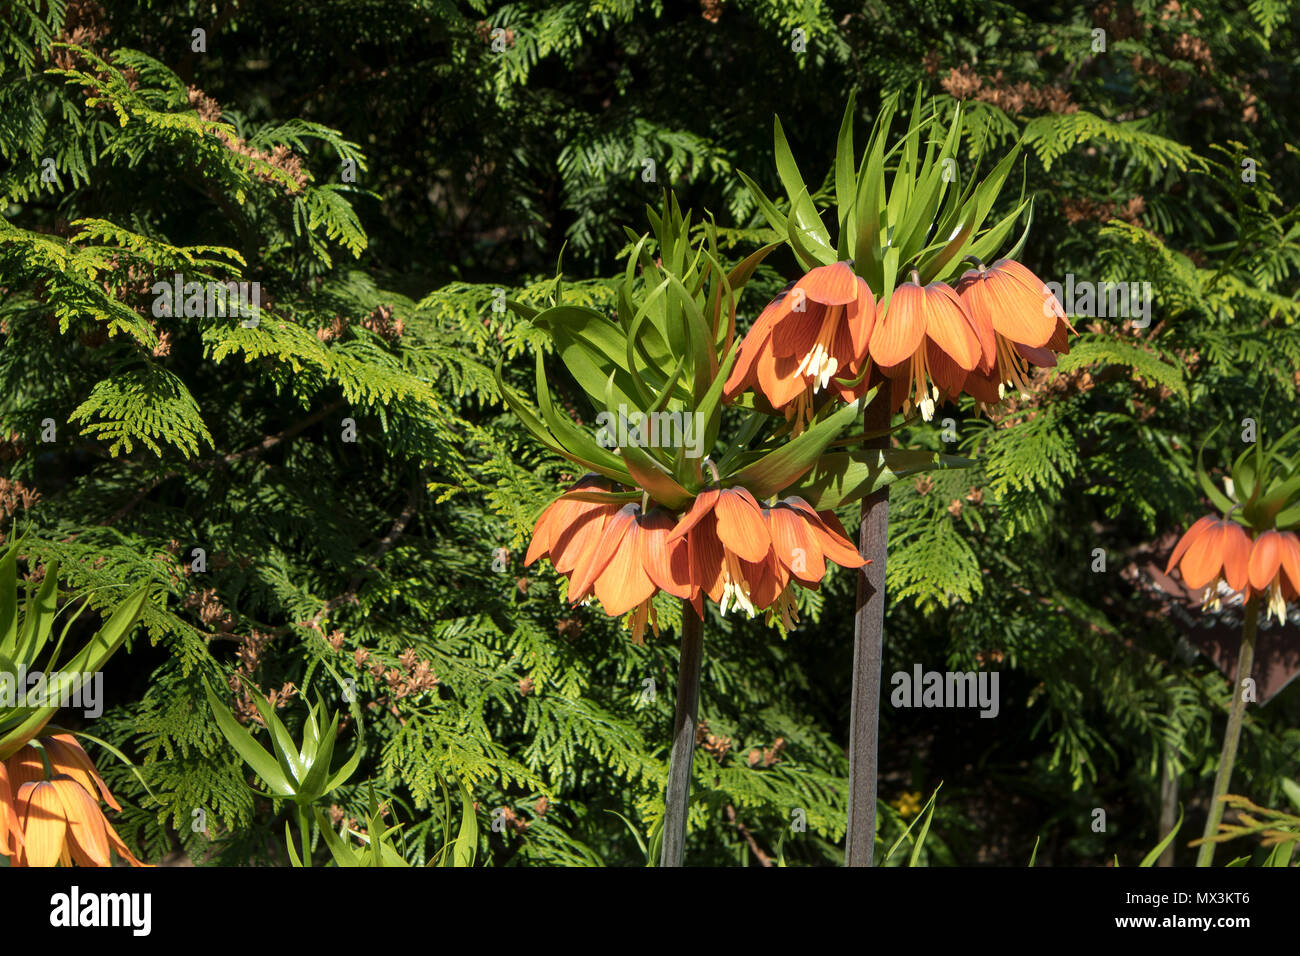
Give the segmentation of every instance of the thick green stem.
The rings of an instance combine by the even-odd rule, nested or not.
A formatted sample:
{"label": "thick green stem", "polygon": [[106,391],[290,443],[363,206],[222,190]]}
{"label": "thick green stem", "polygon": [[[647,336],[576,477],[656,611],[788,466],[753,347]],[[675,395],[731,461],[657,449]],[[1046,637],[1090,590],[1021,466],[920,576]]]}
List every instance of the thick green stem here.
{"label": "thick green stem", "polygon": [[682,867],[683,863],[693,759],[695,747],[703,644],[703,623],[688,600],[682,600],[682,632],[673,738],[670,758],[662,848],[660,867]]}
{"label": "thick green stem", "polygon": [[[885,576],[888,530],[888,492],[887,487],[866,497],[862,502],[859,547],[860,554],[870,561],[858,577],[855,619],[851,722],[849,738],[849,790],[846,859],[847,866],[871,866],[873,861],[876,821],[881,660],[883,652],[883,630],[885,607]],[[864,431],[879,434],[865,443],[866,448],[889,448],[888,430],[891,418],[889,387],[886,383],[864,412]]]}
{"label": "thick green stem", "polygon": [[306,867],[311,867],[311,824],[307,805],[299,804],[297,806],[302,847],[301,852],[302,863]]}
{"label": "thick green stem", "polygon": [[[1243,682],[1252,675],[1259,602],[1257,595],[1253,595],[1245,602],[1243,629],[1230,710],[1211,802],[1203,836],[1206,840],[1215,835],[1224,811],[1224,804],[1220,798],[1228,792],[1241,734],[1245,708]],[[1216,843],[1206,842],[1200,845],[1196,865],[1200,867],[1212,865]]]}

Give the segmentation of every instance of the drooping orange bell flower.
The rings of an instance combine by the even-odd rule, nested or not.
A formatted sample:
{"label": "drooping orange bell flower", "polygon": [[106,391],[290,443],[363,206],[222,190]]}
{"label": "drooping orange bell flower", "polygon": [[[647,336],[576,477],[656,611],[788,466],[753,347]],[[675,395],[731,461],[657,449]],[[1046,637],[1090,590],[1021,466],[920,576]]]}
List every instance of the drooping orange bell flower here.
{"label": "drooping orange bell flower", "polygon": [[39,738],[52,774],[48,779],[40,750],[29,744],[10,757],[5,767],[14,795],[14,812],[21,831],[21,844],[16,855],[16,866],[84,865],[105,867],[111,865],[110,848],[132,866],[145,866],[132,853],[102,813],[96,794],[115,810],[121,809],[80,744],[68,733]]}
{"label": "drooping orange bell flower", "polygon": [[7,767],[0,761],[0,855],[12,857],[19,853],[23,846],[23,834],[15,804],[13,791],[11,787]]}
{"label": "drooping orange bell flower", "polygon": [[826,559],[848,568],[859,568],[869,564],[852,545],[833,512],[817,512],[803,499],[791,496],[763,509],[772,543],[772,554],[778,566],[777,570],[789,576],[772,608],[779,613],[787,631],[798,621],[796,604],[790,588],[794,580],[815,591],[826,573]]}
{"label": "drooping orange bell flower", "polygon": [[964,272],[955,289],[984,338],[991,337],[994,343],[994,361],[991,367],[983,367],[972,372],[965,386],[967,392],[986,405],[1000,401],[1007,385],[1024,394],[1029,390],[1030,366],[1049,367],[1056,365],[1055,353],[1068,354],[1068,334],[1073,331],[1059,301],[1041,280],[1023,265],[1013,260],[1002,259],[987,267],[983,266]]}
{"label": "drooping orange bell flower", "polygon": [[1274,615],[1280,623],[1285,620],[1287,600],[1295,600],[1300,591],[1300,538],[1293,532],[1281,532],[1271,529],[1260,534],[1251,547],[1248,569],[1249,582],[1252,589],[1259,593],[1268,595],[1268,613]]}
{"label": "drooping orange bell flower", "polygon": [[643,512],[641,504],[629,503],[620,508],[607,522],[600,538],[578,562],[570,579],[569,600],[573,603],[586,600],[594,593],[607,614],[615,617],[634,612],[631,624],[634,642],[639,643],[648,619],[657,637],[658,627],[651,600],[659,590],[680,598],[689,598],[693,593],[688,570],[686,549],[683,542],[668,540],[676,522],[670,513],[658,506]]}
{"label": "drooping orange bell flower", "polygon": [[[801,423],[810,415],[813,397],[820,391],[835,391],[844,401],[852,401],[866,391],[863,369],[876,318],[876,301],[865,281],[855,274],[847,261],[814,268],[778,295],[763,311],[741,343],[734,366],[723,389],[727,400],[754,386],[774,408]],[[836,379],[853,380],[864,379],[857,386],[841,385]]]}
{"label": "drooping orange bell flower", "polygon": [[102,800],[111,808],[120,812],[122,808],[112,795],[88,754],[71,734],[57,734],[39,738],[45,749],[54,773],[68,776],[77,781],[92,796],[97,792]]}
{"label": "drooping orange bell flower", "polygon": [[107,820],[93,797],[73,778],[61,774],[47,780],[24,783],[19,790],[16,803],[24,835],[24,845],[18,857],[18,866],[48,867],[59,864],[104,867],[111,866],[110,847],[132,866],[142,866]]}
{"label": "drooping orange bell flower", "polygon": [[[526,559],[526,565],[549,553],[557,569],[569,578],[568,597],[572,604],[597,599],[608,616],[629,614],[633,640],[640,644],[647,623],[659,634],[652,600],[660,591],[690,601],[702,619],[705,596],[719,605],[722,614],[739,607],[752,616],[768,608],[780,614],[788,629],[796,619],[791,588],[795,582],[815,589],[824,576],[828,559],[849,568],[867,564],[856,552],[833,513],[816,511],[805,500],[792,496],[770,505],[760,505],[744,487],[711,488],[700,493],[687,513],[678,519],[671,511],[658,506],[643,510],[642,504],[593,502],[561,498],[549,506],[538,521]],[[570,490],[607,491],[611,485],[589,475]]]}
{"label": "drooping orange bell flower", "polygon": [[895,386],[893,396],[896,405],[909,405],[920,409],[925,420],[932,420],[935,404],[959,393],[970,373],[978,368],[992,369],[995,356],[995,344],[991,329],[978,325],[970,315],[962,299],[945,283],[933,282],[923,287],[915,270],[912,280],[897,287],[871,338],[870,355],[888,377],[906,383],[906,387]]}
{"label": "drooping orange bell flower", "polygon": [[702,600],[705,595],[718,604],[721,613],[740,607],[750,616],[769,608],[779,612],[788,629],[795,620],[790,587],[794,580],[814,588],[824,576],[826,558],[847,567],[860,567],[866,563],[848,541],[833,514],[816,512],[807,502],[792,496],[767,507],[761,505],[742,487],[708,489],[699,494],[670,537],[686,540],[692,584],[699,589],[692,597],[698,614],[702,615]]}
{"label": "drooping orange bell flower", "polygon": [[[580,500],[561,496],[547,506],[535,525],[533,537],[525,557],[525,567],[540,558],[549,555],[556,570],[563,574],[571,574],[581,556],[588,553],[603,533],[606,523],[621,507],[615,503]],[[613,486],[607,480],[595,475],[586,475],[568,489],[568,493],[581,491],[610,492]]]}
{"label": "drooping orange bell flower", "polygon": [[[538,521],[524,562],[527,566],[548,553],[557,571],[569,577],[569,602],[585,602],[594,595],[608,615],[617,617],[634,611],[630,624],[635,642],[640,643],[647,621],[658,634],[651,599],[660,590],[681,598],[692,596],[684,544],[667,542],[676,521],[671,513],[656,507],[644,513],[638,503],[593,502],[561,497],[547,507]],[[569,491],[610,491],[613,485],[595,476],[586,476]]]}
{"label": "drooping orange bell flower", "polygon": [[1224,580],[1233,591],[1244,592],[1249,585],[1249,567],[1251,552],[1251,541],[1242,526],[1233,521],[1218,519],[1213,516],[1205,516],[1195,522],[1178,542],[1167,565],[1166,573],[1170,573],[1175,566],[1179,567],[1185,584],[1193,590],[1205,587],[1204,607],[1211,608],[1219,606],[1218,583]]}
{"label": "drooping orange bell flower", "polygon": [[762,511],[750,492],[743,487],[708,488],[699,494],[669,536],[670,541],[686,540],[692,589],[691,598],[699,615],[703,618],[702,601],[704,594],[717,604],[723,616],[730,608],[741,607],[751,616],[777,598],[783,585],[771,554],[771,538]]}
{"label": "drooping orange bell flower", "polygon": [[844,567],[859,568],[868,563],[852,545],[833,512],[817,512],[803,499],[792,496],[778,501],[763,511],[768,523],[774,557],[803,585],[815,588],[824,576],[827,558]]}

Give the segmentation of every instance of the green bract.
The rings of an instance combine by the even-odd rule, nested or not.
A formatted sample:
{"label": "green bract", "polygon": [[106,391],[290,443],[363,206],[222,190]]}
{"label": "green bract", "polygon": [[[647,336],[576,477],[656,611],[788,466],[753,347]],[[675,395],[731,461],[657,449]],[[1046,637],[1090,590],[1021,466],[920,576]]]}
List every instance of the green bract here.
{"label": "green bract", "polygon": [[[896,283],[916,268],[922,283],[955,278],[965,267],[966,256],[987,260],[997,256],[1018,219],[1032,207],[1023,190],[1014,210],[990,226],[985,223],[1020,151],[1020,143],[1013,146],[984,179],[962,185],[956,155],[963,131],[962,108],[957,105],[945,129],[937,108],[924,104],[918,89],[903,138],[886,149],[886,140],[899,103],[896,93],[886,98],[877,116],[865,153],[857,160],[853,143],[854,99],[851,95],[839,132],[834,170],[834,217],[839,235],[833,241],[800,173],[778,118],[775,122],[775,165],[789,201],[789,213],[782,212],[751,178],[740,173],[772,229],[788,243],[807,269],[849,259],[876,296],[879,309],[887,306]],[[1017,245],[1004,255],[1016,256],[1028,231],[1028,221]]]}
{"label": "green bract", "polygon": [[296,745],[270,703],[251,684],[248,689],[257,710],[271,735],[272,752],[263,749],[205,684],[205,689],[218,728],[274,796],[289,799],[302,806],[315,802],[334,790],[348,779],[358,766],[361,755],[360,747],[337,771],[331,773],[330,769],[338,728],[338,713],[333,711],[323,723],[319,717],[324,711],[323,700],[309,708],[301,745]]}
{"label": "green bract", "polygon": [[1290,530],[1300,527],[1300,450],[1285,455],[1285,449],[1300,433],[1299,427],[1289,431],[1269,445],[1259,440],[1237,456],[1229,470],[1230,486],[1224,491],[1216,486],[1203,466],[1203,449],[1198,453],[1197,476],[1203,491],[1217,508],[1237,521],[1258,531],[1271,529]]}
{"label": "green bract", "polygon": [[[142,614],[149,590],[148,586],[137,589],[117,607],[97,633],[79,650],[64,659],[60,655],[72,625],[88,605],[84,602],[66,622],[47,655],[58,610],[58,560],[48,562],[40,588],[26,587],[26,599],[20,606],[17,585],[17,554],[20,541],[14,540],[0,557],[0,672],[16,675],[21,671],[43,671],[51,678],[43,689],[47,700],[59,701],[83,675],[98,671],[121,645]],[[52,706],[0,706],[0,760],[8,759],[41,730],[59,708]]]}

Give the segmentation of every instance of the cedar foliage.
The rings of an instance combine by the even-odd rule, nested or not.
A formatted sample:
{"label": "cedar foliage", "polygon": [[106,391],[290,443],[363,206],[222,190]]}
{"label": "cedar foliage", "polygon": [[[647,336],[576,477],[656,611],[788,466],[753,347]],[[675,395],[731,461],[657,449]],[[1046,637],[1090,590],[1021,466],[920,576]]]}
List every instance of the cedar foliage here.
{"label": "cedar foliage", "polygon": [[[893,488],[885,671],[1000,665],[1003,713],[994,721],[884,709],[881,838],[891,843],[906,825],[898,798],[946,782],[926,856],[933,862],[1023,862],[1039,832],[1043,863],[1134,862],[1155,840],[1160,760],[1172,757],[1191,806],[1208,791],[1229,686],[1207,659],[1179,654],[1179,632],[1120,573],[1127,556],[1204,510],[1191,474],[1197,447],[1223,458],[1247,415],[1274,437],[1296,423],[1300,360],[1295,289],[1300,256],[1294,149],[1295,13],[1284,3],[1106,4],[1089,14],[1060,4],[708,2],[504,3],[340,0],[297,6],[19,0],[0,11],[0,458],[5,480],[40,493],[32,508],[6,507],[5,535],[24,529],[29,570],[58,557],[68,587],[156,583],[162,591],[133,646],[109,667],[110,712],[92,728],[133,758],[154,796],[111,758],[100,763],[127,810],[119,830],[150,860],[179,847],[203,862],[282,862],[283,820],[242,785],[242,766],[208,719],[203,691],[239,670],[264,689],[303,688],[341,702],[343,682],[356,681],[346,744],[366,747],[362,769],[338,797],[343,814],[364,817],[370,777],[419,845],[438,847],[439,779],[455,781],[502,827],[481,830],[491,864],[632,864],[639,854],[618,813],[648,831],[660,814],[676,661],[672,630],[640,647],[597,611],[563,605],[552,573],[520,566],[532,522],[571,472],[535,447],[499,403],[491,370],[503,357],[508,381],[526,388],[538,339],[500,301],[610,305],[618,255],[665,188],[714,217],[737,260],[769,236],[736,172],[771,181],[770,117],[779,112],[805,170],[828,162],[846,93],[856,87],[865,122],[882,95],[926,86],[944,108],[969,110],[963,178],[1018,137],[1029,146],[1021,170],[1035,213],[1025,260],[1040,276],[1152,282],[1152,325],[1083,319],[1070,355],[1027,398],[988,418],[962,406],[901,433],[902,444],[943,450],[942,417],[977,465]],[[789,638],[737,619],[708,621],[692,860],[743,863],[781,852],[790,863],[836,863],[843,836],[852,580],[834,574]],[[1236,789],[1274,806],[1300,746],[1296,687],[1250,715]],[[260,320],[155,314],[152,285],[180,273],[190,282],[260,282]],[[775,257],[751,284],[749,317],[794,271]],[[1109,836],[1088,828],[1096,805],[1123,823]],[[584,411],[553,357],[551,383]],[[1097,547],[1110,557],[1106,575],[1089,570]],[[807,833],[789,832],[793,809],[806,813]],[[1108,52],[1093,53],[1093,29],[1107,30]],[[192,29],[206,29],[206,52],[191,49]],[[414,681],[422,661],[438,683]]]}

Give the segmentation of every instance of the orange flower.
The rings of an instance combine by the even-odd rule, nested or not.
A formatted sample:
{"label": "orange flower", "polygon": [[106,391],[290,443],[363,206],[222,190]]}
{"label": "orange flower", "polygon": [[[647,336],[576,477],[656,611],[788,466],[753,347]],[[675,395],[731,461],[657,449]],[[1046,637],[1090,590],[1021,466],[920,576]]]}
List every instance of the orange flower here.
{"label": "orange flower", "polygon": [[847,261],[814,268],[776,297],[760,315],[740,345],[736,362],[723,390],[727,401],[755,385],[771,406],[802,422],[810,414],[813,397],[822,390],[833,390],[848,402],[867,390],[865,385],[850,386],[837,383],[835,378],[853,380],[862,377],[862,364],[866,357],[876,317],[875,299],[865,281],[856,275]]}
{"label": "orange flower", "polygon": [[[705,596],[719,605],[722,613],[739,606],[751,616],[767,608],[779,612],[788,629],[796,619],[791,588],[795,581],[815,589],[825,574],[827,558],[848,568],[865,565],[832,512],[816,512],[806,501],[792,496],[770,506],[760,505],[746,488],[734,487],[707,489],[698,495],[689,511],[679,519],[661,506],[644,511],[639,503],[616,504],[560,499],[550,505],[538,521],[525,563],[549,553],[558,571],[569,576],[569,601],[575,603],[597,599],[609,616],[630,615],[633,640],[640,643],[647,622],[659,634],[652,599],[660,592],[691,601],[701,618]],[[573,487],[588,490],[607,490],[610,485],[589,477]]]}
{"label": "orange flower", "polygon": [[[13,810],[21,835],[15,846],[18,866],[80,865],[105,867],[111,865],[110,848],[133,866],[145,866],[132,853],[104,816],[95,797],[96,792],[114,809],[121,809],[83,749],[70,734],[61,734],[39,738],[46,757],[34,746],[28,744],[11,757],[3,769],[8,779],[0,789],[0,803],[8,786],[16,787]],[[52,775],[46,779],[44,759],[48,760]]]}
{"label": "orange flower", "polygon": [[[609,518],[619,510],[619,505],[560,497],[551,503],[543,512],[535,526],[533,537],[525,557],[525,566],[530,565],[539,558],[549,555],[556,570],[563,574],[571,574],[579,558],[588,552],[599,539]],[[609,492],[613,489],[611,483],[595,475],[586,475],[572,486],[569,491]]]}
{"label": "orange flower", "polygon": [[106,867],[111,865],[110,848],[115,849],[122,858],[134,866],[144,865],[133,855],[104,816],[96,801],[77,781],[66,775],[55,775],[53,779],[24,783],[17,794],[17,808],[26,841],[17,861],[19,866],[49,867],[58,864]]}
{"label": "orange flower", "polygon": [[1249,583],[1248,572],[1251,554],[1251,542],[1242,526],[1233,521],[1217,519],[1213,516],[1205,516],[1195,522],[1178,542],[1166,568],[1168,574],[1176,565],[1180,568],[1184,582],[1191,590],[1206,587],[1204,606],[1210,608],[1218,607],[1218,582],[1223,579],[1233,591],[1245,591]]}
{"label": "orange flower", "polygon": [[0,855],[11,857],[19,853],[24,843],[22,830],[15,805],[6,765],[0,761]]}
{"label": "orange flower", "polygon": [[913,281],[901,284],[894,292],[884,315],[880,318],[870,343],[870,356],[890,378],[907,380],[907,388],[894,388],[894,402],[919,407],[925,420],[931,420],[936,402],[955,395],[962,389],[968,375],[977,368],[992,369],[995,355],[992,329],[981,326],[970,315],[962,299],[947,285],[938,281],[922,287],[914,270]]}
{"label": "orange flower", "polygon": [[1254,542],[1250,554],[1248,568],[1249,583],[1252,589],[1269,597],[1268,613],[1274,615],[1281,624],[1285,618],[1287,600],[1294,600],[1300,592],[1300,540],[1294,532],[1281,532],[1271,529],[1262,533]]}
{"label": "orange flower", "polygon": [[40,738],[41,743],[45,747],[53,773],[68,776],[80,783],[85,790],[93,796],[98,791],[101,799],[111,808],[120,812],[122,808],[115,799],[98,773],[90,757],[71,734],[58,734]]}
{"label": "orange flower", "polygon": [[760,610],[771,608],[779,613],[788,629],[796,619],[791,588],[794,579],[814,588],[824,576],[826,557],[846,567],[860,567],[866,563],[847,540],[833,513],[819,513],[799,497],[788,497],[770,507],[761,506],[744,487],[709,489],[701,493],[673,531],[670,540],[686,539],[691,581],[697,592],[691,596],[701,617],[703,595],[718,603],[721,614],[739,606],[752,617]]}
{"label": "orange flower", "polygon": [[718,605],[723,616],[732,607],[742,607],[752,618],[759,608],[769,606],[780,593],[783,584],[771,553],[771,540],[762,511],[750,492],[742,487],[706,489],[697,496],[689,511],[683,516],[669,536],[670,542],[686,539],[692,595],[697,612],[703,617],[702,598],[705,594]]}
{"label": "orange flower", "polygon": [[659,590],[681,598],[690,598],[693,592],[688,574],[686,549],[682,543],[668,540],[675,523],[669,512],[657,507],[643,513],[640,504],[630,503],[620,508],[606,523],[601,537],[579,561],[570,580],[569,600],[574,603],[588,599],[593,593],[609,616],[619,616],[633,611],[631,625],[634,641],[639,643],[648,619],[657,637],[657,621],[650,601]]}
{"label": "orange flower", "polygon": [[989,267],[982,266],[964,273],[956,287],[956,292],[985,339],[991,337],[994,343],[994,361],[991,366],[973,371],[965,386],[968,393],[985,404],[993,404],[1001,400],[1006,384],[1023,393],[1028,392],[1029,366],[1051,367],[1057,364],[1053,353],[1068,353],[1068,333],[1073,331],[1058,300],[1040,279],[1020,263],[1003,258]]}
{"label": "orange flower", "polygon": [[763,509],[769,528],[774,555],[791,575],[806,586],[816,588],[825,574],[827,558],[844,567],[859,568],[868,563],[853,546],[833,512],[817,512],[803,499],[792,496],[776,502],[772,507]]}
{"label": "orange flower", "polygon": [[[548,553],[557,571],[569,577],[569,601],[575,603],[586,601],[594,594],[608,615],[618,617],[633,611],[631,626],[634,641],[640,643],[647,621],[658,634],[651,599],[660,590],[682,598],[691,597],[684,545],[670,544],[667,539],[675,523],[671,513],[656,507],[643,514],[640,505],[633,502],[624,505],[561,498],[550,504],[539,519],[525,561],[526,566]],[[613,486],[598,477],[588,475],[569,490],[608,491]]]}

